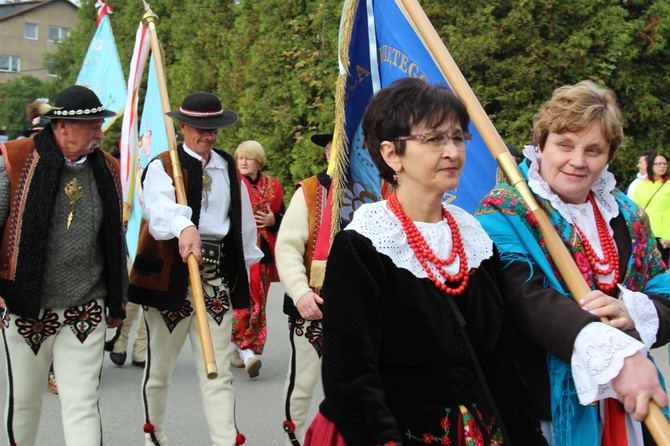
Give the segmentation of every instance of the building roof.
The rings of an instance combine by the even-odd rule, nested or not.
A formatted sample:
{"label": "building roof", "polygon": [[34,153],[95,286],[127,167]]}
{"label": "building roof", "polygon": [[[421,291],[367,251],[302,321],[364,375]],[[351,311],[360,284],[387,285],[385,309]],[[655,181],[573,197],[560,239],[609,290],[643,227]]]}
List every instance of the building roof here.
{"label": "building roof", "polygon": [[0,22],[50,4],[58,2],[63,2],[68,4],[77,10],[79,8],[68,0],[34,0],[36,1],[31,1],[16,3],[4,3],[0,4]]}

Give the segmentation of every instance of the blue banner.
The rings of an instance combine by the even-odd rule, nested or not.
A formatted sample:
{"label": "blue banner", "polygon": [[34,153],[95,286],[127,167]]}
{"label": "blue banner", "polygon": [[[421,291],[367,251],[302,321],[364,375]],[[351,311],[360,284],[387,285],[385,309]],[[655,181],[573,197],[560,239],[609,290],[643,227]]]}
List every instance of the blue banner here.
{"label": "blue banner", "polygon": [[[401,7],[396,0],[359,0],[351,32],[351,42],[348,49],[349,66],[344,100],[345,108],[345,132],[349,143],[349,168],[345,174],[347,185],[340,212],[343,225],[350,221],[354,210],[365,202],[376,201],[382,197],[383,187],[376,168],[363,144],[361,121],[363,111],[373,93],[402,77],[420,77],[431,83],[449,85],[444,75]],[[458,190],[446,192],[445,199],[472,213],[481,199],[495,184],[497,164],[484,143],[475,126],[471,123],[469,131],[473,134],[473,139],[469,146]],[[341,53],[346,49],[340,48]]]}
{"label": "blue banner", "polygon": [[127,96],[127,88],[120,62],[109,18],[106,14],[101,20],[90,44],[80,71],[76,80],[76,84],[85,86],[93,90],[107,109],[116,112],[116,116],[104,120],[103,129],[107,129],[116,118],[122,115]]}
{"label": "blue banner", "polygon": [[136,156],[136,168],[130,183],[131,187],[134,187],[130,212],[130,216],[127,223],[126,238],[130,258],[134,260],[136,253],[142,214],[143,195],[141,181],[144,170],[151,159],[158,154],[168,149],[167,135],[161,102],[153,54],[150,59],[148,75],[147,88],[139,130],[139,138]]}

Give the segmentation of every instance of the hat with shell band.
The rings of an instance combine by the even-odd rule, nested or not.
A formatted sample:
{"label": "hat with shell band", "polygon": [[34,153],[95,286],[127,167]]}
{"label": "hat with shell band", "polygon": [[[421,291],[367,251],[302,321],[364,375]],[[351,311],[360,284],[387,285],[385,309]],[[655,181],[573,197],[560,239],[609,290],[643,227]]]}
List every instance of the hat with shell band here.
{"label": "hat with shell band", "polygon": [[[90,89],[80,85],[75,85],[66,88],[59,93],[56,98],[54,104],[44,116],[45,118],[52,119],[89,120],[106,118],[115,116],[116,112],[106,110],[95,93]],[[47,103],[45,108],[49,108]]]}
{"label": "hat with shell band", "polygon": [[215,95],[205,92],[196,92],[186,96],[179,109],[165,113],[180,122],[192,127],[203,129],[215,129],[229,126],[234,124],[238,121],[238,116],[235,112],[223,109],[220,101]]}

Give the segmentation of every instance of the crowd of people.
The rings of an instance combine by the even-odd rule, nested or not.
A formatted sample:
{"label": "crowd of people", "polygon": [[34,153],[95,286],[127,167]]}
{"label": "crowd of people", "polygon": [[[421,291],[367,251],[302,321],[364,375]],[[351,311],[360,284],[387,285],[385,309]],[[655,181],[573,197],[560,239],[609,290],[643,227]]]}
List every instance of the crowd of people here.
{"label": "crowd of people", "polygon": [[[243,445],[247,439],[236,423],[232,367],[244,368],[249,378],[259,377],[267,335],[266,306],[270,283],[282,281],[290,354],[284,390],[285,419],[282,424],[286,446],[403,445],[663,445],[644,422],[653,406],[668,406],[664,383],[648,351],[670,343],[670,208],[668,158],[658,150],[640,153],[637,177],[624,195],[608,167],[623,141],[623,120],[613,92],[588,80],[558,88],[533,117],[532,144],[513,154],[521,175],[589,292],[578,293],[562,268],[567,259],[557,259],[535,206],[522,200],[516,186],[500,175],[473,215],[443,200],[446,191],[457,189],[467,157],[471,125],[466,105],[446,87],[406,77],[375,93],[361,118],[365,145],[382,179],[393,187],[388,197],[358,207],[351,222],[331,239],[317,236],[326,219],[331,179],[325,170],[296,184],[286,207],[283,186],[265,172],[266,152],[257,140],[242,141],[232,155],[221,149],[220,130],[235,124],[239,117],[210,92],[192,92],[170,113],[182,138],[173,155],[166,150],[150,161],[142,178],[142,221],[136,255],[131,260],[126,253],[118,161],[101,149],[103,119],[112,115],[88,87],[72,86],[60,91],[53,104],[39,104],[23,139],[0,143],[0,255],[0,297],[8,386],[4,429],[10,445],[35,445],[45,384],[51,370],[56,378],[66,445],[102,444],[99,389],[104,351],[118,367],[126,363],[131,326],[138,324],[130,362],[144,370],[139,389],[145,445],[166,445],[167,397],[176,360],[188,339],[212,445]],[[203,317],[209,328],[216,372],[211,375],[201,340]],[[321,382],[325,396],[314,419],[307,419],[315,388]],[[329,160],[333,132],[311,135]],[[328,253],[325,275],[315,258],[323,250]],[[106,328],[116,328],[116,336],[105,341]]]}

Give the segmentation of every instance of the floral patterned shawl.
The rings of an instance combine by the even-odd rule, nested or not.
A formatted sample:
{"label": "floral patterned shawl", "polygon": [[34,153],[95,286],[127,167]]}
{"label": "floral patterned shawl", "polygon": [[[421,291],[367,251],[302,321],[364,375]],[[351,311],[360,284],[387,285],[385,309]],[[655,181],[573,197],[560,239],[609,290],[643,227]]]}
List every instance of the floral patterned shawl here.
{"label": "floral patterned shawl", "polygon": [[[532,262],[544,272],[548,282],[546,286],[551,287],[572,300],[567,286],[558,271],[548,252],[537,222],[519,195],[515,188],[505,183],[499,183],[482,201],[474,214],[499,248],[503,264],[518,261]],[[548,353],[548,367],[551,385],[552,417],[555,444],[559,446],[568,445],[579,445],[590,446],[598,444],[598,406],[583,406],[579,404],[570,365]],[[625,287],[633,291],[670,295],[670,274],[666,274],[647,218],[639,207],[618,190],[614,188],[611,192],[626,222],[632,243],[632,252],[626,268],[626,275],[619,282]],[[595,279],[577,232],[547,200],[536,196],[539,205],[545,212],[573,257],[591,289],[595,289]],[[527,176],[528,168],[525,162],[521,165],[523,173]]]}

